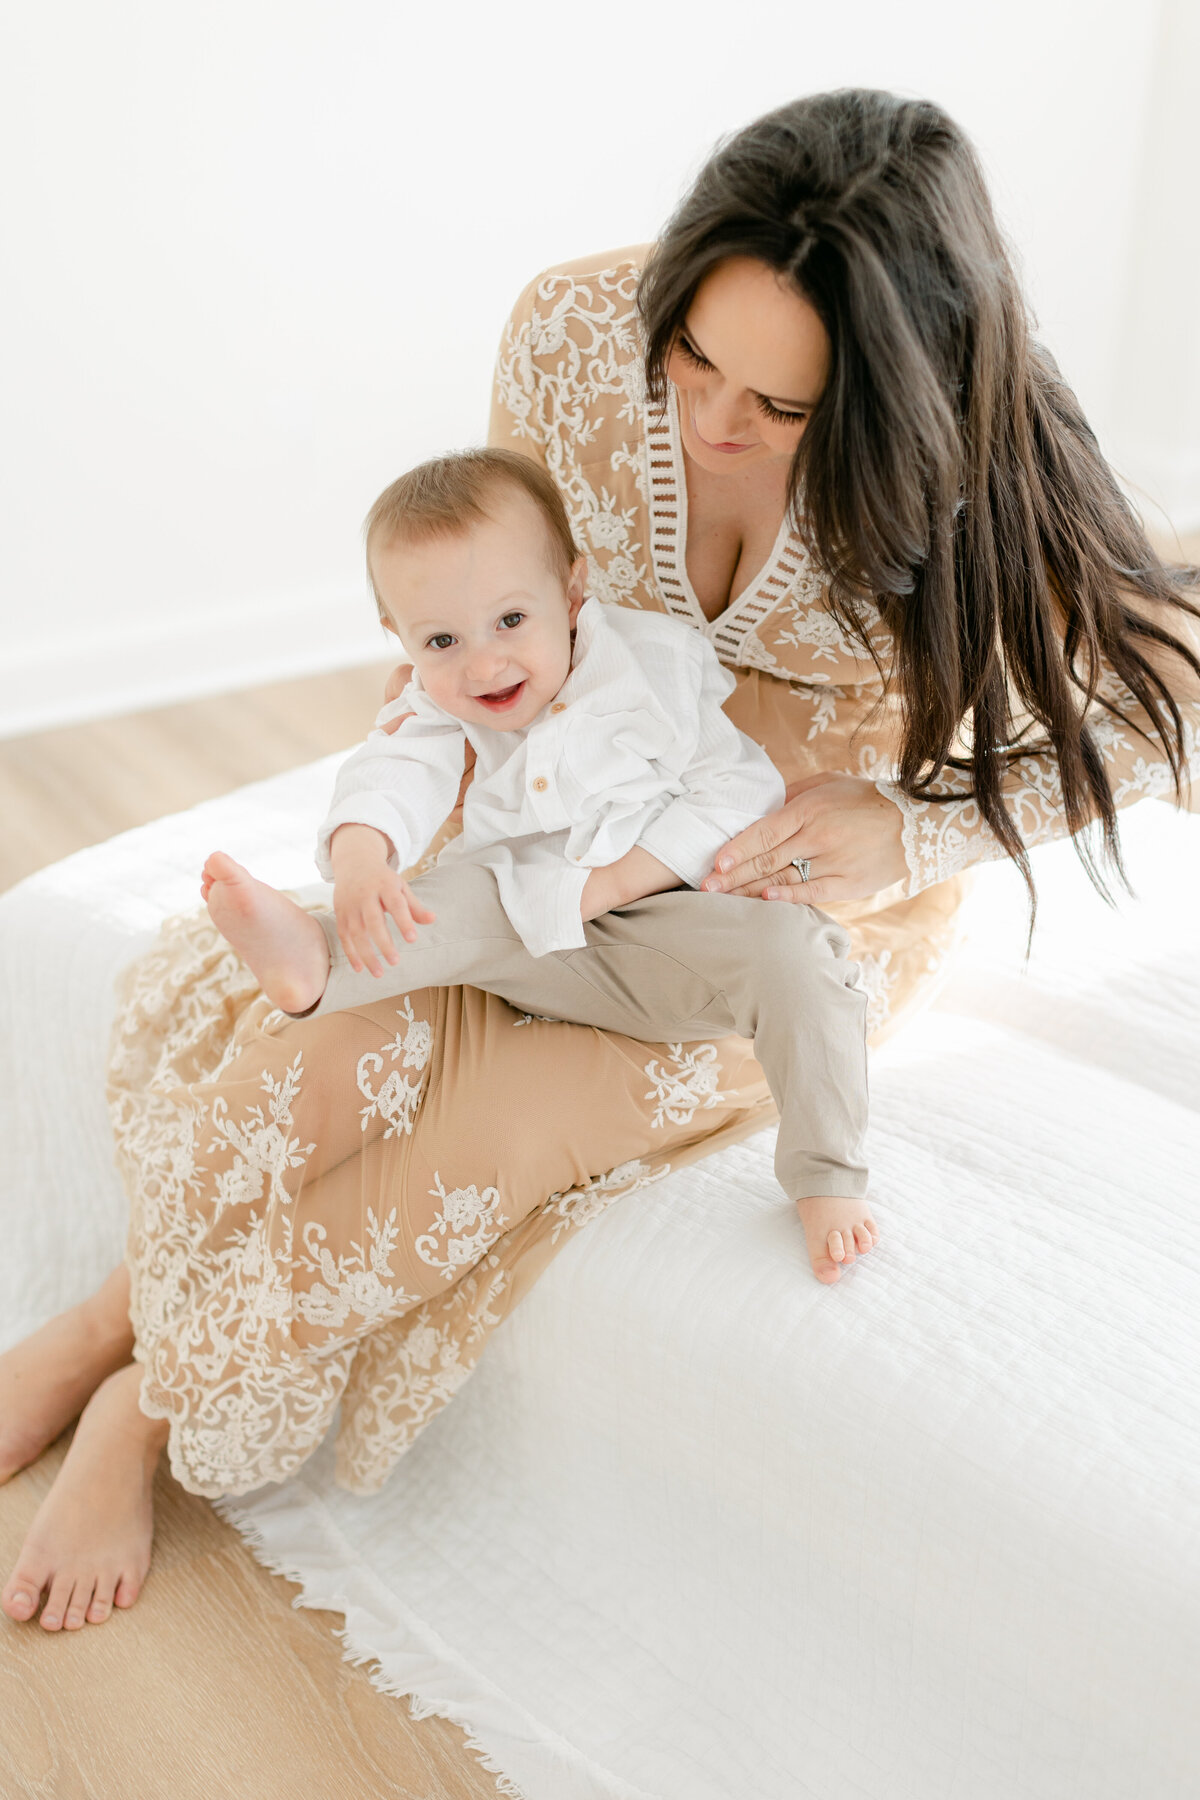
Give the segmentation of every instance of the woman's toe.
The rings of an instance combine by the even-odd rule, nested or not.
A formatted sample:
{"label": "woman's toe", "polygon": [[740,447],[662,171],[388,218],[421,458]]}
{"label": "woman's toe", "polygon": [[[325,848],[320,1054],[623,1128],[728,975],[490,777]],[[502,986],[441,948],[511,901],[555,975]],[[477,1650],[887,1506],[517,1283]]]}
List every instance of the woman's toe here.
{"label": "woman's toe", "polygon": [[131,1574],[127,1573],[122,1575],[115,1590],[114,1601],[115,1606],[123,1609],[132,1607],[139,1596],[141,1588],[141,1579]]}
{"label": "woman's toe", "polygon": [[94,1590],[94,1577],[80,1577],[76,1583],[64,1619],[64,1629],[71,1631],[83,1629]]}
{"label": "woman's toe", "polygon": [[115,1578],[111,1576],[101,1576],[97,1580],[94,1594],[86,1615],[88,1623],[104,1623],[111,1614],[115,1584]]}
{"label": "woman's toe", "polygon": [[37,1611],[42,1591],[50,1576],[50,1568],[33,1557],[20,1562],[3,1592],[2,1602],[4,1611],[16,1621],[23,1622],[31,1618]]}
{"label": "woman's toe", "polygon": [[55,1575],[50,1585],[50,1590],[41,1614],[40,1623],[46,1631],[56,1631],[62,1629],[67,1609],[75,1583],[74,1573],[67,1574],[59,1573]]}

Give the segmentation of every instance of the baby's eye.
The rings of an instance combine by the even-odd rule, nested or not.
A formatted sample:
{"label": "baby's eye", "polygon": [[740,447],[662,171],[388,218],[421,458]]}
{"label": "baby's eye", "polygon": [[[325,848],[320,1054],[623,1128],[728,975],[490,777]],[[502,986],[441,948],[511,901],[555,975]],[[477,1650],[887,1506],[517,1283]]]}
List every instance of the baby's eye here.
{"label": "baby's eye", "polygon": [[427,643],[427,647],[436,650],[442,650],[453,644],[455,640],[453,634],[447,633],[439,633],[431,636]]}
{"label": "baby's eye", "polygon": [[523,620],[525,616],[521,611],[515,611],[504,615],[500,621],[501,628],[512,629],[519,625]]}

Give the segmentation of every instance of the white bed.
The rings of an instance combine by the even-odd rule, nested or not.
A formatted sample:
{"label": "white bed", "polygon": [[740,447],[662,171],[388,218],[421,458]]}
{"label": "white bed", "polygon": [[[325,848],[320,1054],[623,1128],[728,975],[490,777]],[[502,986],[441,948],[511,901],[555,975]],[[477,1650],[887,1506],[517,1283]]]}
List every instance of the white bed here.
{"label": "white bed", "polygon": [[[269,1562],[302,1578],[310,1603],[346,1613],[349,1651],[376,1659],[380,1685],[458,1720],[527,1800],[1180,1800],[1200,1792],[1200,1407],[1196,1383],[1200,1325],[1200,822],[1151,801],[1125,817],[1131,869],[1146,898],[1113,917],[1093,898],[1065,845],[1038,853],[1043,922],[1025,974],[1020,886],[1006,868],[982,871],[972,903],[972,937],[942,995],[874,1060],[872,1160],[883,1242],[834,1289],[814,1283],[797,1224],[773,1184],[767,1134],[618,1202],[568,1246],[489,1348],[477,1373],[373,1500],[341,1494],[322,1455],[297,1480],[228,1509]],[[92,1286],[119,1255],[124,1224],[101,1087],[114,974],[170,913],[193,905],[201,856],[220,843],[278,882],[302,885],[334,758],[70,857],[0,898],[3,1296],[2,1335],[9,1342]]]}

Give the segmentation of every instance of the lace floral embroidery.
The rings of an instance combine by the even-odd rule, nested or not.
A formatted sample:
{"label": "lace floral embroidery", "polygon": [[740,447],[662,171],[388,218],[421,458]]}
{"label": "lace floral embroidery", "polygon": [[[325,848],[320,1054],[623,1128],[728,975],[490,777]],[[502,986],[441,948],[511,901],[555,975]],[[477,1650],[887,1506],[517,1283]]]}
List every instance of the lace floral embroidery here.
{"label": "lace floral embroidery", "polygon": [[[383,1136],[390,1137],[399,1131],[411,1134],[422,1087],[422,1080],[413,1080],[402,1072],[406,1069],[424,1072],[432,1050],[432,1033],[428,1022],[415,1018],[409,996],[405,996],[397,1016],[404,1020],[405,1027],[382,1052],[365,1053],[359,1060],[356,1073],[358,1089],[371,1103],[360,1111],[361,1129],[365,1131],[370,1121],[378,1115],[388,1122]],[[400,1069],[393,1068],[377,1090],[371,1086],[372,1077],[383,1072],[385,1055],[394,1063],[400,1059]]]}
{"label": "lace floral embroidery", "polygon": [[720,1066],[715,1045],[707,1042],[685,1052],[681,1043],[669,1046],[669,1066],[664,1068],[656,1059],[645,1065],[645,1072],[654,1084],[645,1097],[657,1102],[651,1122],[652,1128],[660,1128],[666,1119],[675,1124],[688,1124],[697,1110],[709,1110],[729,1098],[718,1090]]}
{"label": "lace floral embroidery", "polygon": [[[887,780],[875,782],[878,789],[896,804],[903,815],[902,839],[909,876],[906,892],[912,896],[980,861],[999,859],[1006,853],[972,797],[941,803],[913,798]],[[1021,757],[1007,772],[1005,802],[1027,848],[1066,835],[1061,778],[1055,758],[1050,754]],[[1148,745],[1127,724],[1100,713],[1092,723],[1093,735],[1105,764],[1118,808],[1143,798],[1164,796],[1173,790],[1168,764],[1147,756]],[[1185,761],[1193,783],[1200,774],[1200,748],[1195,721],[1184,716]],[[970,787],[968,771],[946,770],[941,785],[950,792]]]}
{"label": "lace floral embroidery", "polygon": [[414,1248],[423,1261],[441,1272],[447,1281],[452,1281],[462,1268],[476,1261],[496,1240],[507,1221],[500,1209],[500,1194],[496,1187],[487,1187],[482,1192],[474,1185],[447,1191],[435,1171],[432,1194],[441,1201],[441,1210],[433,1221],[431,1231],[416,1238]]}

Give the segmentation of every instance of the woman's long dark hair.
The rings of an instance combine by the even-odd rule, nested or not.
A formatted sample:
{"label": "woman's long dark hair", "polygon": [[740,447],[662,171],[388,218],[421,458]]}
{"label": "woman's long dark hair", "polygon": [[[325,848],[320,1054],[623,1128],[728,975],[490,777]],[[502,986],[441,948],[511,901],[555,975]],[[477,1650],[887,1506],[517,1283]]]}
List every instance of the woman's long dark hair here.
{"label": "woman's long dark hair", "polygon": [[[1030,339],[1028,313],[972,146],[938,106],[870,90],[847,90],[804,98],[763,117],[717,148],[650,255],[639,289],[651,401],[666,402],[666,362],[700,281],[730,256],[756,258],[792,282],[821,315],[833,346],[830,379],[801,439],[791,470],[788,506],[830,582],[829,605],[845,628],[872,650],[858,598],[871,597],[896,645],[891,679],[903,710],[897,781],[914,798],[958,799],[935,788],[946,767],[965,770],[983,816],[1036,895],[1026,849],[1001,796],[1004,772],[1015,758],[1051,746],[1058,762],[1065,818],[1092,881],[1110,899],[1086,825],[1100,821],[1103,857],[1124,883],[1113,793],[1086,712],[1097,703],[1153,742],[1101,686],[1106,658],[1160,740],[1182,802],[1187,750],[1179,705],[1146,649],[1174,650],[1200,677],[1200,660],[1168,627],[1174,614],[1200,615],[1185,593],[1200,571],[1163,565],[1050,355]],[[1130,590],[1155,604],[1147,617],[1128,602]]]}

